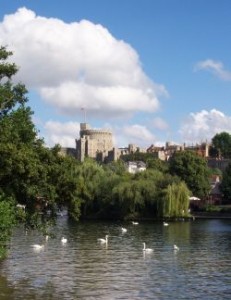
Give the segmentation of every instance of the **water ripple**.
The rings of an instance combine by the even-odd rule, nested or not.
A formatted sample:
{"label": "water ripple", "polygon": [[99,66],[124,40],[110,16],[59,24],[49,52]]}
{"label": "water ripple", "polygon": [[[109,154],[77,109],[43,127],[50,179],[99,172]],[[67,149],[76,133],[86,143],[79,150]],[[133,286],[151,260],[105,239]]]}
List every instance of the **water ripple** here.
{"label": "water ripple", "polygon": [[[54,229],[55,237],[46,241],[37,232],[29,232],[26,236],[22,228],[17,228],[12,239],[10,256],[1,264],[0,279],[0,299],[37,299],[112,299],[156,299],[160,300],[173,299],[229,299],[231,294],[231,277],[230,272],[231,262],[229,253],[231,242],[230,236],[231,224],[229,220],[207,220],[192,222],[181,222],[171,223],[167,228],[159,223],[140,223],[137,227],[130,224],[123,224],[129,230],[123,235],[120,224],[101,222],[89,222],[73,224],[62,219]],[[109,245],[102,245],[97,242],[97,238],[106,236],[104,235],[109,234]],[[44,248],[36,253],[31,246],[36,243],[44,243]],[[149,254],[142,251],[144,241],[154,252]],[[68,238],[67,244],[62,245],[61,240],[62,235]],[[172,250],[175,243],[180,247],[179,251]]]}

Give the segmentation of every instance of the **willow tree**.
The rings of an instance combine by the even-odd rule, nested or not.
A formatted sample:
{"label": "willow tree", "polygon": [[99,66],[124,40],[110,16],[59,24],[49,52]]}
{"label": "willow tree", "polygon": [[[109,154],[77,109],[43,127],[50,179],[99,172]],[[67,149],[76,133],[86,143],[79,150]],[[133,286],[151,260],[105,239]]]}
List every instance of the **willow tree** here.
{"label": "willow tree", "polygon": [[98,189],[95,192],[95,198],[97,205],[97,207],[95,207],[95,213],[98,217],[107,218],[118,218],[119,216],[119,207],[117,202],[113,197],[113,189],[117,186],[123,181],[126,181],[127,175],[125,171],[121,173],[122,169],[121,171],[116,168],[111,168],[111,163],[110,166],[105,165],[103,169],[104,171],[101,175],[99,181]]}
{"label": "willow tree", "polygon": [[183,182],[178,183],[180,184],[174,183],[173,183],[167,186],[167,188],[162,191],[162,196],[158,201],[158,212],[160,217],[174,217],[187,216],[188,212],[189,204],[189,198],[190,192],[185,183]]}
{"label": "willow tree", "polygon": [[[112,195],[115,205],[116,208],[118,208],[120,216],[121,217],[123,218],[131,214],[134,214],[136,210],[136,203],[138,196],[130,180],[126,180],[128,181],[122,181],[114,187],[112,191]],[[136,197],[134,197],[134,192],[136,195]]]}
{"label": "willow tree", "polygon": [[101,165],[91,159],[87,159],[77,167],[73,175],[76,179],[76,199],[79,206],[79,202],[81,203],[80,205],[81,215],[83,218],[89,216],[90,214],[94,214],[95,210],[94,207],[97,203],[97,196],[99,193],[98,191],[100,187],[101,178],[104,174],[104,170]]}
{"label": "willow tree", "polygon": [[[136,181],[136,184],[139,188],[140,192],[142,196],[142,215],[150,217],[156,217],[157,215],[157,210],[158,206],[157,204],[159,197],[159,195],[163,182],[167,176],[157,169],[147,169],[146,171],[138,173],[133,176]],[[172,180],[172,176],[170,176],[171,178]]]}
{"label": "willow tree", "polygon": [[163,176],[161,172],[152,170],[146,171],[132,175],[122,177],[120,181],[116,184],[112,190],[112,194],[114,205],[120,213],[120,217],[125,218],[140,217],[147,216],[151,217],[155,217],[156,213],[156,203],[158,196],[158,183]]}

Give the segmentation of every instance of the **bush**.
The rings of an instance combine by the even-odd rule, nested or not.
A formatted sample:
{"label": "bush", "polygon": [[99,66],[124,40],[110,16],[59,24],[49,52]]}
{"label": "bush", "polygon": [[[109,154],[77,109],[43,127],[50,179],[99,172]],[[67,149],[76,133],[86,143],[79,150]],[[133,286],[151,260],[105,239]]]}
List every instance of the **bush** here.
{"label": "bush", "polygon": [[222,209],[218,206],[209,204],[207,206],[206,204],[205,211],[208,212],[220,212],[221,210]]}
{"label": "bush", "polygon": [[7,243],[9,240],[11,236],[12,230],[16,222],[15,206],[14,201],[10,198],[7,199],[3,197],[5,196],[0,195],[0,260],[5,257],[7,250]]}

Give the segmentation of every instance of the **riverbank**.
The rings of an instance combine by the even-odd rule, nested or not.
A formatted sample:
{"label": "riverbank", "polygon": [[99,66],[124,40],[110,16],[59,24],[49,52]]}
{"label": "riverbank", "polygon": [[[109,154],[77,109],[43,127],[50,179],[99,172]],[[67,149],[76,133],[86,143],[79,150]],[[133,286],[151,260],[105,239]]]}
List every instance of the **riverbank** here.
{"label": "riverbank", "polygon": [[197,219],[231,219],[231,212],[195,212],[197,213],[193,213],[193,216]]}

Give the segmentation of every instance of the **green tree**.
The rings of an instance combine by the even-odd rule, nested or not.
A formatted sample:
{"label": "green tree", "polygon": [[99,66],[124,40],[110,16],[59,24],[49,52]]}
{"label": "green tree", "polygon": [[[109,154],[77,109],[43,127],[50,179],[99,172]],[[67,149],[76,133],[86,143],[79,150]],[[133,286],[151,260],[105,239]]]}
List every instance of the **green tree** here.
{"label": "green tree", "polygon": [[167,187],[167,188],[162,191],[162,197],[159,198],[158,203],[158,212],[161,217],[173,217],[186,216],[188,215],[189,199],[190,192],[184,182],[180,182],[179,184],[174,183],[170,185],[170,183]]}
{"label": "green tree", "polygon": [[121,156],[121,160],[126,161],[124,162],[131,161],[142,161],[146,164],[149,159],[155,159],[155,158],[154,154],[150,153],[147,153],[139,152],[138,151],[130,154],[126,154]]}
{"label": "green tree", "polygon": [[183,180],[194,195],[199,197],[199,198],[207,196],[210,189],[209,178],[209,170],[207,166],[206,160],[198,155],[192,151],[184,151],[182,152],[176,152],[172,157],[169,162],[169,169],[171,174],[179,176]]}
{"label": "green tree", "polygon": [[95,194],[95,199],[97,203],[95,206],[95,215],[101,218],[113,219],[121,217],[120,212],[120,207],[117,200],[113,196],[113,189],[117,186],[123,181],[129,180],[127,179],[130,178],[130,174],[126,173],[124,168],[120,168],[121,164],[111,164],[104,166],[103,170],[104,170],[100,177],[99,182],[98,188]]}
{"label": "green tree", "polygon": [[224,203],[230,204],[231,202],[231,164],[229,164],[223,173],[223,176],[222,181],[220,187],[221,193],[222,191],[223,199]]}
{"label": "green tree", "polygon": [[[29,137],[24,127],[25,124],[24,119],[30,114],[30,110],[25,108],[25,106],[27,99],[25,95],[27,91],[24,85],[20,84],[13,84],[11,77],[15,75],[18,69],[14,63],[7,62],[8,58],[12,55],[12,52],[7,51],[5,47],[1,47],[0,50],[0,247],[1,257],[5,251],[7,240],[9,239],[11,231],[15,222],[15,196],[17,193],[18,184],[16,182],[15,169],[20,175],[24,167],[19,160],[19,155],[27,155],[21,152],[20,147]],[[31,135],[35,135],[33,131]]]}
{"label": "green tree", "polygon": [[231,158],[231,136],[229,133],[225,132],[223,132],[216,134],[212,139],[211,147],[210,151],[211,155],[216,157]]}
{"label": "green tree", "polygon": [[16,221],[15,204],[13,200],[13,199],[5,197],[1,192],[0,195],[0,260],[5,257],[5,256],[7,252],[7,243],[10,238],[13,227],[15,225]]}
{"label": "green tree", "polygon": [[79,220],[81,213],[81,206],[83,201],[80,197],[80,191],[78,183],[79,183],[78,176],[80,171],[81,165],[75,158],[69,156],[65,157],[60,157],[58,154],[56,164],[53,164],[52,172],[52,176],[53,180],[52,185],[56,187],[56,198],[55,203],[60,207],[67,207],[70,216],[75,220]]}
{"label": "green tree", "polygon": [[[79,216],[78,207],[79,203],[76,199],[76,193],[77,187],[75,179],[71,177],[70,173],[68,169],[72,163],[66,158],[61,157],[59,154],[60,147],[56,146],[52,149],[45,147],[43,140],[37,137],[37,131],[32,121],[33,111],[26,105],[28,100],[26,96],[27,90],[23,84],[14,84],[11,77],[16,74],[18,69],[15,64],[6,62],[13,52],[7,51],[5,47],[1,47],[0,50],[0,195],[4,195],[4,201],[11,201],[8,199],[14,199],[16,205],[17,203],[26,204],[26,215],[25,219],[28,224],[34,227],[41,221],[35,210],[37,204],[43,209],[48,208],[54,211],[55,205],[63,202],[59,199],[65,199],[66,203],[69,207],[75,198],[75,216]],[[40,199],[45,199],[42,204]],[[0,214],[4,213],[2,208]],[[1,219],[5,222],[5,218]]]}
{"label": "green tree", "polygon": [[12,76],[16,74],[18,70],[17,66],[13,63],[11,63],[7,62],[7,59],[13,54],[11,51],[7,51],[5,47],[0,47],[0,118],[1,118],[10,112],[17,105],[23,106],[27,101],[28,100],[26,96],[27,91],[24,84],[18,84],[14,85],[11,80]]}
{"label": "green tree", "polygon": [[33,147],[36,135],[36,131],[31,119],[32,113],[29,107],[26,107],[27,98],[26,96],[27,90],[23,84],[12,84],[12,76],[16,74],[17,68],[14,64],[6,62],[13,52],[7,51],[5,47],[1,47],[0,50],[0,186],[2,190],[7,196],[16,198],[17,201],[26,200],[25,193],[25,188],[33,176],[36,171],[33,167],[37,164],[34,159]]}
{"label": "green tree", "polygon": [[222,177],[222,173],[223,174],[221,170],[217,168],[209,168],[209,173],[212,177],[212,175],[217,175]]}
{"label": "green tree", "polygon": [[114,173],[120,175],[122,175],[123,176],[126,171],[125,164],[123,160],[119,159],[119,160],[111,162],[105,165],[104,166],[104,167],[106,170],[109,169]]}
{"label": "green tree", "polygon": [[167,173],[168,171],[168,166],[167,162],[163,161],[158,158],[148,158],[146,162],[148,170],[149,169],[153,169],[158,170],[164,173]]}
{"label": "green tree", "polygon": [[119,207],[120,213],[120,217],[124,218],[129,217],[135,217],[140,210],[140,209],[144,204],[140,188],[136,181],[133,181],[129,180],[127,181],[122,181],[117,185],[116,185],[112,191],[113,197],[117,203]]}
{"label": "green tree", "polygon": [[76,199],[78,199],[78,203],[81,203],[81,215],[84,217],[94,212],[94,209],[97,202],[97,195],[99,194],[99,190],[101,179],[102,175],[103,177],[104,170],[102,166],[98,164],[94,161],[90,159],[86,159],[76,170],[75,175],[74,175],[76,179],[76,186],[77,190]]}

